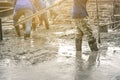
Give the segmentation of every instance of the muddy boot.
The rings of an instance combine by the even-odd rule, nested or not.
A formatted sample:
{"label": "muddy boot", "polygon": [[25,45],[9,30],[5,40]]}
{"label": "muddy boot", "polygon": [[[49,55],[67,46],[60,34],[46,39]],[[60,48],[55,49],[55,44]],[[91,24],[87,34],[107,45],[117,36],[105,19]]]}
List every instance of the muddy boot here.
{"label": "muddy boot", "polygon": [[24,39],[27,40],[25,39],[30,38],[30,34],[24,34]]}
{"label": "muddy boot", "polygon": [[92,50],[90,51],[98,51],[97,42],[96,44],[96,40],[93,36],[92,39],[89,41],[88,41],[90,49]]}
{"label": "muddy boot", "polygon": [[32,23],[32,30],[35,31],[37,26],[35,23]]}
{"label": "muddy boot", "polygon": [[33,18],[32,21],[32,27],[31,27],[33,31],[35,31],[37,27],[37,24],[35,22],[35,18]]}
{"label": "muddy boot", "polygon": [[46,29],[49,29],[49,24],[45,22],[45,25]]}
{"label": "muddy boot", "polygon": [[76,47],[76,51],[81,51],[82,49],[82,39],[77,39],[76,37],[75,43]]}
{"label": "muddy boot", "polygon": [[16,32],[19,38],[21,36],[20,31],[20,30],[19,26],[15,26]]}

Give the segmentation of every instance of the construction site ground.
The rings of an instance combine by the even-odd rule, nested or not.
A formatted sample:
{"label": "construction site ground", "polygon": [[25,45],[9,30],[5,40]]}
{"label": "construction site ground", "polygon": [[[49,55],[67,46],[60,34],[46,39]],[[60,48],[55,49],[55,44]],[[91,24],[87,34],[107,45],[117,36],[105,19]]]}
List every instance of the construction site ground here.
{"label": "construction site ground", "polygon": [[[82,59],[80,59],[77,55],[76,57],[75,42],[75,27],[71,17],[72,1],[73,0],[68,0],[63,3],[55,8],[56,11],[58,15],[56,19],[54,20],[49,20],[50,24],[50,29],[48,30],[45,29],[44,25],[42,25],[38,26],[36,31],[32,31],[30,39],[24,40],[24,33],[21,29],[22,35],[21,37],[17,37],[15,31],[14,26],[10,25],[6,23],[3,24],[3,41],[0,42],[0,80],[120,80],[120,61],[119,63],[120,57],[120,34],[119,29],[113,31],[110,25],[108,27],[107,25],[108,31],[109,32],[101,32],[100,35],[101,43],[98,43],[99,51],[95,52],[91,52],[86,39],[86,36],[83,37],[82,50]],[[100,25],[106,24],[110,22],[111,6],[110,4],[103,4],[104,8],[100,8],[104,10],[101,12],[100,20]],[[95,37],[98,38],[98,27],[96,24],[96,12],[94,11],[93,12],[89,12],[89,20]],[[95,6],[96,5],[90,5],[89,3],[88,8],[89,11],[94,10]],[[3,19],[3,21],[5,20],[9,20],[9,17]],[[10,21],[12,21],[11,17],[10,16]],[[105,9],[106,12],[104,12]]]}

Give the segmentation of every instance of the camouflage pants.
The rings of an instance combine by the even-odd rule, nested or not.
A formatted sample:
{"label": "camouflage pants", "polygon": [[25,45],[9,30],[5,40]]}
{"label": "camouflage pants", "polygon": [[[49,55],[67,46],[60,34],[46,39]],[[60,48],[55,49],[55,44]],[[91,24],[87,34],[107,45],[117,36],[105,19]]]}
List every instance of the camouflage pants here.
{"label": "camouflage pants", "polygon": [[83,19],[75,19],[74,22],[76,27],[76,31],[75,38],[80,39],[82,39],[83,35],[87,35],[87,37],[88,41],[91,40],[92,36],[93,38],[92,28],[91,30],[90,26],[87,21],[86,18],[81,18]]}

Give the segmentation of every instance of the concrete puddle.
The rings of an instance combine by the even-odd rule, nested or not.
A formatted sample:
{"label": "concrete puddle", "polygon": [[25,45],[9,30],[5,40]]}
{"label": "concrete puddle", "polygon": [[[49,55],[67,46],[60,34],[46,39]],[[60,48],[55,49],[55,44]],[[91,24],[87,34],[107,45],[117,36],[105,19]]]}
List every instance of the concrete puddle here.
{"label": "concrete puddle", "polygon": [[120,80],[120,75],[114,77],[110,80]]}
{"label": "concrete puddle", "polygon": [[68,56],[69,57],[70,56],[75,57],[75,53],[74,46],[62,44],[59,44],[58,56],[59,55],[64,56]]}
{"label": "concrete puddle", "polygon": [[[88,43],[83,41],[83,45],[82,47],[83,49],[82,54],[83,54],[81,59],[80,56],[76,56],[75,46],[74,42],[75,43],[73,39],[68,39],[70,40],[64,39],[53,39],[41,38],[33,39],[31,38],[30,40],[16,39],[10,42],[11,41],[8,41],[9,45],[10,46],[8,46],[11,52],[11,55],[0,61],[1,65],[0,66],[0,74],[3,76],[0,76],[0,80],[45,80],[90,80],[119,80],[120,67],[119,69],[120,64],[119,59],[120,61],[120,54],[119,56],[120,51],[120,47],[114,46],[114,42],[110,43],[107,43],[103,45],[102,46],[103,49],[98,52],[90,52],[90,50],[88,46]],[[58,32],[54,34],[57,35],[65,34],[62,32]],[[37,64],[32,64],[29,62],[34,61],[34,58]],[[14,48],[15,46],[12,48],[9,47],[13,45],[16,45],[17,48]],[[17,61],[14,57],[18,57]],[[50,56],[52,55],[56,55],[54,57]],[[17,55],[16,55],[12,53],[17,53]],[[14,55],[15,56],[11,58],[10,57]],[[24,54],[21,53],[24,51]],[[50,60],[49,57],[52,57]],[[42,58],[41,56],[42,53]],[[37,57],[37,61],[36,59]],[[45,61],[44,59],[45,57]],[[98,59],[99,57],[99,61]]]}

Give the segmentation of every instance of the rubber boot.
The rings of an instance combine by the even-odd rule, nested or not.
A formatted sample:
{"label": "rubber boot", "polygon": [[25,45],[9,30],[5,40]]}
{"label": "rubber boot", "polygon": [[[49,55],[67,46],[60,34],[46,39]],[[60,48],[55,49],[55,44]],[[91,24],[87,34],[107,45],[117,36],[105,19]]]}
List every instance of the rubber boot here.
{"label": "rubber boot", "polygon": [[27,40],[25,39],[30,38],[30,34],[24,34],[24,39]]}
{"label": "rubber boot", "polygon": [[90,49],[92,50],[90,51],[98,51],[97,42],[96,44],[96,40],[93,36],[92,39],[89,41],[88,41]]}
{"label": "rubber boot", "polygon": [[32,30],[35,31],[37,26],[35,23],[32,23]]}
{"label": "rubber boot", "polygon": [[20,31],[20,30],[19,26],[15,26],[16,32],[19,38],[21,36]]}
{"label": "rubber boot", "polygon": [[82,39],[77,39],[76,37],[75,43],[76,47],[76,51],[81,51],[82,49]]}
{"label": "rubber boot", "polygon": [[35,22],[35,18],[33,18],[32,21],[32,30],[35,31],[37,26]]}

